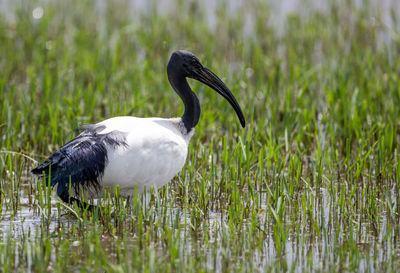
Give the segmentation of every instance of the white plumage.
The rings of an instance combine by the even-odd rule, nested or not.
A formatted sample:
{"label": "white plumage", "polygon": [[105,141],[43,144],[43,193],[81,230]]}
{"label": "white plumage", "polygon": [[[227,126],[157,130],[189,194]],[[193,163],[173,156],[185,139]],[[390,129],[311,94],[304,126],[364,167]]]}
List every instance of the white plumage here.
{"label": "white plumage", "polygon": [[106,128],[98,133],[108,133],[116,130],[125,133],[126,141],[126,146],[119,146],[115,148],[107,146],[108,164],[104,170],[104,174],[100,182],[102,186],[111,187],[119,185],[122,195],[133,195],[136,184],[139,191],[142,191],[145,186],[148,190],[152,186],[157,188],[166,184],[181,170],[186,160],[189,142],[194,132],[194,128],[187,135],[180,118],[169,119],[155,118],[116,117],[103,121],[97,125],[104,125]]}

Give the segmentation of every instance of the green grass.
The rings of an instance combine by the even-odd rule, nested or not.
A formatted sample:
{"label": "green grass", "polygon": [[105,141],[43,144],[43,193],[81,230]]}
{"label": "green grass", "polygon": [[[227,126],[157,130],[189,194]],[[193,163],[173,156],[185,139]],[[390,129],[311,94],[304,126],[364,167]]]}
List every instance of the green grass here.
{"label": "green grass", "polygon": [[[287,14],[283,33],[273,27],[274,11],[260,1],[248,1],[243,8],[228,13],[225,0],[217,4],[215,27],[209,28],[209,11],[196,2],[171,0],[172,14],[157,13],[156,1],[150,3],[148,12],[133,12],[128,1],[106,1],[103,12],[96,1],[21,1],[8,1],[11,16],[0,15],[0,262],[0,272],[76,272],[177,272],[327,272],[396,272],[400,265],[400,158],[400,15],[394,11],[388,15],[366,3],[360,8],[352,1],[329,1],[326,11],[307,14]],[[166,75],[166,67],[171,51],[188,48],[225,81],[237,98],[245,113],[248,125],[242,130],[230,105],[213,91],[195,81],[190,82],[200,99],[202,107],[201,118],[190,144],[188,159],[183,171],[166,187],[154,192],[149,206],[143,207],[138,196],[125,206],[126,200],[109,196],[102,200],[104,212],[92,214],[65,205],[40,181],[28,173],[31,168],[76,135],[73,131],[81,125],[120,115],[172,117],[182,115],[183,105],[169,85]],[[39,6],[44,9],[41,19],[33,19],[32,11]],[[389,15],[394,23],[391,27],[384,23]],[[244,27],[251,13],[250,30]]]}

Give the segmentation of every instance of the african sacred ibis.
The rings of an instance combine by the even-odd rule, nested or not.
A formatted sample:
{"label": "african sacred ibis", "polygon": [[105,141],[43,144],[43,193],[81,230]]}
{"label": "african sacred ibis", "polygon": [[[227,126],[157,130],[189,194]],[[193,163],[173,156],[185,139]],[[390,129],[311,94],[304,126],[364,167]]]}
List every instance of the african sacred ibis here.
{"label": "african sacred ibis", "polygon": [[32,174],[43,175],[46,179],[50,178],[51,187],[57,186],[57,194],[66,203],[76,202],[80,205],[84,204],[76,198],[82,189],[94,189],[98,193],[103,188],[113,188],[119,185],[121,194],[127,196],[132,195],[135,191],[135,186],[140,191],[151,186],[160,187],[166,184],[180,171],[184,164],[187,156],[189,141],[199,120],[200,112],[199,100],[188,84],[186,77],[197,80],[209,86],[226,99],[234,108],[242,126],[245,127],[245,119],[238,103],[233,95],[224,83],[212,72],[201,64],[198,58],[188,51],[181,50],[173,52],[167,67],[167,73],[170,84],[183,101],[185,108],[183,116],[179,118],[141,118],[125,116],[111,118],[96,124],[86,126],[82,132],[74,139],[62,147],[41,164],[32,170]]}

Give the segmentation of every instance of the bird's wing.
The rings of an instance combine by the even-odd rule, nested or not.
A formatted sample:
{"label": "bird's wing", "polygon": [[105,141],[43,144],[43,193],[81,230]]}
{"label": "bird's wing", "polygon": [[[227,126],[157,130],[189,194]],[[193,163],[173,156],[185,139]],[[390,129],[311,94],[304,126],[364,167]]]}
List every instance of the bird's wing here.
{"label": "bird's wing", "polygon": [[101,133],[105,126],[91,125],[87,125],[82,133],[62,147],[42,163],[31,171],[33,174],[45,176],[46,180],[50,179],[50,185],[53,187],[58,184],[57,189],[57,194],[61,197],[69,193],[69,184],[74,189],[75,193],[79,193],[80,189],[89,187],[98,190],[100,187],[99,180],[102,176],[107,163],[107,148],[115,148],[122,145],[126,146],[124,132],[114,131],[104,134]]}

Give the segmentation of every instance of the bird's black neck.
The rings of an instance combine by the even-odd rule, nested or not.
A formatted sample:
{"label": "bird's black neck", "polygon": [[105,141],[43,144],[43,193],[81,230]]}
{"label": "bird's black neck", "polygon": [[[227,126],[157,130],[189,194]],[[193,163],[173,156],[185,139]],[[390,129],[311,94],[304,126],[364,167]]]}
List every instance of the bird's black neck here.
{"label": "bird's black neck", "polygon": [[181,117],[187,133],[189,133],[197,124],[199,120],[200,114],[200,106],[199,101],[197,97],[190,87],[185,77],[174,72],[176,71],[168,71],[168,78],[172,87],[180,97],[184,103],[185,109],[183,116]]}

